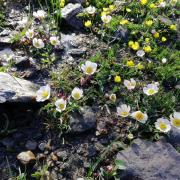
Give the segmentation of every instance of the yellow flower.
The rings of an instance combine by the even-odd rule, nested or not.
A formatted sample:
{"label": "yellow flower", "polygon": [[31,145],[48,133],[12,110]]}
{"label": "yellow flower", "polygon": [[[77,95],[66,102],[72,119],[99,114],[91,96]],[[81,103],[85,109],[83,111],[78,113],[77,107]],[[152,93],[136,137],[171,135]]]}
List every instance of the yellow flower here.
{"label": "yellow flower", "polygon": [[109,5],[109,9],[112,11],[114,11],[116,8],[116,6],[114,5]]}
{"label": "yellow flower", "polygon": [[105,12],[108,12],[110,10],[107,8],[103,8],[104,13]]}
{"label": "yellow flower", "polygon": [[146,5],[148,2],[148,0],[140,0],[141,5]]}
{"label": "yellow flower", "polygon": [[156,8],[156,5],[153,3],[152,3],[148,6],[152,9]]}
{"label": "yellow flower", "polygon": [[61,0],[60,2],[60,6],[62,9],[65,5],[65,0]]}
{"label": "yellow flower", "polygon": [[138,51],[140,47],[138,42],[134,42],[131,47],[132,49],[137,51],[137,49]]}
{"label": "yellow flower", "polygon": [[102,13],[101,11],[101,16],[103,16],[107,15],[107,13],[103,11]]}
{"label": "yellow flower", "polygon": [[162,39],[162,42],[166,42],[167,40],[167,38],[166,37],[162,37],[161,41]]}
{"label": "yellow flower", "polygon": [[114,82],[119,83],[121,82],[121,77],[117,75],[114,77]]}
{"label": "yellow flower", "polygon": [[122,19],[120,22],[121,25],[124,25],[129,23],[129,21],[125,19]]}
{"label": "yellow flower", "polygon": [[154,20],[149,20],[145,21],[145,24],[150,27],[151,25],[152,27],[153,21]]}
{"label": "yellow flower", "polygon": [[128,12],[131,12],[131,9],[130,8],[126,8],[127,13]]}
{"label": "yellow flower", "polygon": [[145,42],[148,43],[150,40],[150,38],[145,38]]}
{"label": "yellow flower", "polygon": [[170,27],[170,29],[174,31],[177,30],[176,24],[172,24]]}
{"label": "yellow flower", "polygon": [[152,51],[151,47],[150,46],[146,46],[143,48],[146,53],[148,53]]}
{"label": "yellow flower", "polygon": [[92,22],[89,20],[84,23],[85,27],[86,27],[88,28],[92,26]]}
{"label": "yellow flower", "polygon": [[143,65],[140,63],[137,64],[137,69],[141,70],[144,69],[144,65]]}
{"label": "yellow flower", "polygon": [[129,47],[133,47],[131,46],[135,43],[133,41],[129,41],[128,44]]}
{"label": "yellow flower", "polygon": [[157,32],[155,32],[153,36],[155,37],[153,38],[159,38],[159,33]]}
{"label": "yellow flower", "polygon": [[132,60],[128,60],[130,61],[127,61],[126,65],[129,67],[134,67],[135,65],[134,61]]}

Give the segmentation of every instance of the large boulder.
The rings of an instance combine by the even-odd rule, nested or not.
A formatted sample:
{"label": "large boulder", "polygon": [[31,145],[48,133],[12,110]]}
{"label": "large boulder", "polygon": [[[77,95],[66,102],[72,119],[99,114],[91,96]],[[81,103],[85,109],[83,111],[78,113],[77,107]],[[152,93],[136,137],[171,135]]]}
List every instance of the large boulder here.
{"label": "large boulder", "polygon": [[144,180],[176,180],[180,179],[179,169],[180,159],[180,154],[168,143],[163,141],[155,142],[148,141],[139,139],[138,139],[133,142],[133,143],[129,148],[119,152],[117,155],[117,159],[120,160],[124,161],[127,169],[121,174],[120,178],[125,179],[123,180],[129,179],[133,180],[137,179]]}
{"label": "large boulder", "polygon": [[35,84],[29,81],[14,77],[7,73],[0,72],[0,103],[9,102],[34,102],[36,97],[36,92],[39,87]]}
{"label": "large boulder", "polygon": [[82,20],[80,20],[77,16],[79,13],[83,12],[83,8],[81,4],[78,3],[74,4],[71,3],[67,4],[64,8],[63,7],[61,11],[62,17],[66,22],[68,24],[73,27],[73,28],[78,29],[78,30],[83,28],[83,24]]}

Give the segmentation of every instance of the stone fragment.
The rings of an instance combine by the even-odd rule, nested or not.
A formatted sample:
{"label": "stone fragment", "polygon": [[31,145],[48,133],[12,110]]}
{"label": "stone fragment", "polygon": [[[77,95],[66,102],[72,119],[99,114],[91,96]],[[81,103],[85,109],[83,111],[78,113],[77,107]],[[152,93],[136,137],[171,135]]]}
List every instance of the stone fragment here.
{"label": "stone fragment", "polygon": [[25,151],[27,152],[22,152],[19,154],[18,154],[17,158],[21,163],[25,165],[35,162],[36,159],[34,154],[30,151]]}

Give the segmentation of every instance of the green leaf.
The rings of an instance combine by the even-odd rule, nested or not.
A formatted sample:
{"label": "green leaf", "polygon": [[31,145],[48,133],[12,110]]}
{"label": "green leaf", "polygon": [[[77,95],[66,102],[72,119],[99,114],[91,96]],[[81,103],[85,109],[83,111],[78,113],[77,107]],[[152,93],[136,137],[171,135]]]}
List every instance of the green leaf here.
{"label": "green leaf", "polygon": [[115,160],[115,164],[117,168],[117,169],[121,170],[125,170],[126,168],[124,161],[120,160]]}

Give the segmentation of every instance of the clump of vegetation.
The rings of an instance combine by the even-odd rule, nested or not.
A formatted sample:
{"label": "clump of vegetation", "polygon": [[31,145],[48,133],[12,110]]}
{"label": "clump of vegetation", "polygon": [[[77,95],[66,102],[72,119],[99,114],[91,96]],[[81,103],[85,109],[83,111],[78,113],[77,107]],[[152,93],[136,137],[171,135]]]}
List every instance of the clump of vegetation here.
{"label": "clump of vegetation", "polygon": [[[129,139],[136,137],[144,137],[156,140],[163,134],[167,135],[173,127],[180,129],[180,115],[179,108],[180,90],[177,86],[180,75],[179,47],[178,42],[178,28],[175,19],[178,15],[179,2],[173,0],[169,1],[157,0],[121,1],[115,4],[113,0],[90,0],[83,4],[85,11],[79,15],[83,19],[85,28],[98,36],[109,44],[110,48],[105,52],[98,52],[96,56],[90,57],[84,62],[77,64],[62,67],[61,69],[51,73],[51,82],[37,91],[37,102],[43,102],[49,99],[49,103],[42,108],[42,112],[46,114],[46,123],[48,128],[52,128],[57,130],[61,133],[69,131],[69,118],[72,113],[79,110],[86,105],[90,106],[105,107],[109,114],[119,121],[125,121],[130,124],[128,129]],[[53,63],[54,59],[51,55],[58,50],[60,44],[60,40],[57,29],[56,22],[59,22],[61,8],[65,6],[66,1],[52,1],[48,2],[55,13],[54,21],[45,21],[49,18],[44,10],[39,10],[33,13],[33,18],[28,28],[23,31],[22,38],[20,44],[35,57],[40,58],[42,63],[50,67]],[[109,178],[116,176],[117,170],[125,168],[121,162],[114,162],[114,168],[109,167],[104,169],[100,169],[101,176]],[[123,48],[126,53],[119,57],[119,49]],[[37,25],[32,28],[32,21]],[[48,13],[52,12],[47,7]],[[92,175],[93,169],[89,175]]]}

